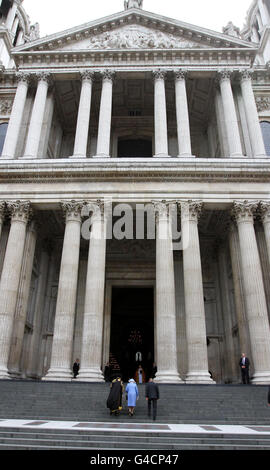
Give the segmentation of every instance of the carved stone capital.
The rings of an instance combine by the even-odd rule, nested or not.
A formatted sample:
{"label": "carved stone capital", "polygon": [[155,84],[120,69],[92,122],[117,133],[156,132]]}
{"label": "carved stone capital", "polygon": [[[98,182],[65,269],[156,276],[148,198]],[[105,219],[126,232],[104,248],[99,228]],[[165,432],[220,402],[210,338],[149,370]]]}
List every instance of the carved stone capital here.
{"label": "carved stone capital", "polygon": [[186,79],[188,75],[188,71],[185,69],[177,69],[179,70],[174,70],[174,74],[175,80],[186,80]]}
{"label": "carved stone capital", "polygon": [[94,80],[94,72],[91,70],[85,70],[80,73],[81,79],[83,81],[89,81],[93,82]]}
{"label": "carved stone capital", "polygon": [[83,207],[82,212],[82,216],[89,217],[90,215],[93,220],[106,220],[107,214],[108,216],[109,206],[110,202],[109,202],[105,200],[94,200],[92,201],[85,201]]}
{"label": "carved stone capital", "polygon": [[3,223],[6,213],[6,203],[4,202],[0,202],[0,223]]}
{"label": "carved stone capital", "polygon": [[52,75],[50,73],[46,72],[39,72],[35,74],[35,77],[38,82],[43,81],[50,85],[52,84]]}
{"label": "carved stone capital", "polygon": [[20,72],[16,73],[16,79],[19,84],[21,82],[26,84],[29,85],[30,81],[30,74],[28,73],[23,72]]}
{"label": "carved stone capital", "polygon": [[256,201],[250,201],[244,200],[246,201],[234,201],[233,206],[231,212],[232,217],[236,220],[237,223],[248,222],[254,222],[254,216],[257,210],[258,206],[258,202]]}
{"label": "carved stone capital", "polygon": [[165,80],[166,78],[166,76],[167,72],[165,70],[159,69],[157,70],[152,71],[152,75],[154,80]]}
{"label": "carved stone capital", "polygon": [[160,200],[156,201],[152,201],[153,206],[155,215],[156,222],[162,220],[167,220],[168,216],[168,202],[165,200]]}
{"label": "carved stone capital", "polygon": [[113,70],[107,69],[101,72],[103,82],[104,81],[108,81],[113,82],[115,79],[115,71]]}
{"label": "carved stone capital", "polygon": [[217,73],[216,77],[219,83],[223,82],[224,81],[230,81],[233,74],[233,72],[232,70],[228,70],[224,69],[226,70],[219,70]]}
{"label": "carved stone capital", "polygon": [[240,80],[241,82],[246,81],[250,81],[252,77],[252,75],[254,72],[254,71],[250,69],[245,69],[247,70],[243,70],[239,71]]}
{"label": "carved stone capital", "polygon": [[259,203],[258,212],[260,217],[263,223],[270,223],[270,202],[262,201]]}
{"label": "carved stone capital", "polygon": [[199,223],[198,222],[202,212],[203,206],[203,202],[199,200],[195,201],[191,200],[187,201],[181,201],[178,203],[181,211],[181,216],[182,220],[186,221],[187,220]]}
{"label": "carved stone capital", "polygon": [[65,217],[66,223],[69,221],[76,221],[81,222],[82,216],[82,214],[83,202],[79,201],[75,201],[74,200],[70,201],[63,201],[60,203],[63,213]]}
{"label": "carved stone capital", "polygon": [[26,223],[29,221],[33,214],[32,209],[30,203],[30,201],[22,201],[18,200],[16,201],[8,201],[7,204],[7,209],[12,221],[20,221]]}

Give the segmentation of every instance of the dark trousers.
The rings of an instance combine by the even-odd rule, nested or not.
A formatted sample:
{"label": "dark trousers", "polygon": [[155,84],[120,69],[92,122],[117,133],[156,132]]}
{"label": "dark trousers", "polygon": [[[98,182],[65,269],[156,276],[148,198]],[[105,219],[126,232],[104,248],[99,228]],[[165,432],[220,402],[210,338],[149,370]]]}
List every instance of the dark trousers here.
{"label": "dark trousers", "polygon": [[151,416],[151,403],[153,407],[153,417],[154,421],[156,419],[157,409],[157,399],[148,399],[148,416]]}
{"label": "dark trousers", "polygon": [[248,367],[242,368],[241,366],[242,382],[244,384],[249,384],[249,369]]}

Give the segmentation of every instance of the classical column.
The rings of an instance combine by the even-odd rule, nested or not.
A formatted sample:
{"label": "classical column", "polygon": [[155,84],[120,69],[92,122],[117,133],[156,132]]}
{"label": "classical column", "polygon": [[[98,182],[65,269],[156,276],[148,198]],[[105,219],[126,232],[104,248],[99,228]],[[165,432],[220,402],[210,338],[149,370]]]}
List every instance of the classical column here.
{"label": "classical column", "polygon": [[32,220],[28,228],[24,248],[23,259],[17,298],[14,318],[12,340],[9,359],[9,371],[12,376],[20,376],[20,362],[23,345],[26,317],[27,319],[27,311],[29,295],[30,291],[34,257],[37,237],[37,229],[36,222]]}
{"label": "classical column", "polygon": [[263,224],[266,242],[268,256],[269,262],[270,264],[270,201],[261,201],[259,205],[259,211],[261,218]]}
{"label": "classical column", "polygon": [[257,384],[270,384],[270,330],[267,309],[262,273],[254,226],[254,214],[258,206],[258,202],[243,201],[245,202],[234,202],[232,212],[236,220],[238,228],[240,247],[243,278],[243,284],[247,317],[250,335],[252,356],[254,368],[254,375],[252,379],[252,383]]}
{"label": "classical column", "polygon": [[28,133],[24,155],[24,158],[37,158],[44,115],[45,110],[46,102],[50,79],[50,74],[44,72],[37,75],[38,83],[37,89],[32,112]]}
{"label": "classical column", "polygon": [[177,127],[178,137],[178,147],[179,157],[192,157],[191,140],[190,132],[189,115],[186,87],[186,81],[187,71],[181,70],[175,71],[175,82],[176,104]]}
{"label": "classical column", "polygon": [[10,118],[1,158],[12,159],[15,157],[15,153],[21,127],[27,94],[28,90],[29,82],[29,75],[24,73],[18,73],[17,76],[18,84]]}
{"label": "classical column", "polygon": [[98,135],[97,144],[97,148],[96,157],[110,157],[110,143],[111,129],[112,109],[112,105],[113,83],[114,72],[110,70],[105,70],[102,75],[102,88],[100,108],[99,118]]}
{"label": "classical column", "polygon": [[178,383],[182,382],[178,373],[177,360],[176,329],[175,283],[174,276],[174,270],[173,249],[170,216],[168,212],[168,204],[164,201],[154,203],[157,218],[156,225],[156,334],[157,368],[156,381],[162,383]]}
{"label": "classical column", "polygon": [[154,111],[155,133],[155,157],[168,157],[168,143],[167,120],[166,101],[165,82],[166,72],[162,70],[158,70],[153,72],[154,82]]}
{"label": "classical column", "polygon": [[230,157],[241,157],[243,152],[242,153],[242,148],[239,130],[237,117],[231,83],[231,71],[221,71],[218,75],[219,77],[222,100],[224,111],[224,115],[227,134],[230,153]]}
{"label": "classical column", "polygon": [[203,286],[201,262],[198,227],[198,221],[202,208],[202,203],[199,201],[185,201],[180,203],[181,211],[181,222],[183,246],[183,260],[184,282],[186,320],[187,345],[188,349],[188,370],[186,378],[186,383],[205,384],[213,384],[214,382],[210,377],[208,366],[207,343],[205,316]]}
{"label": "classical column", "polygon": [[81,214],[83,203],[74,201],[60,203],[65,214],[66,225],[65,230],[61,263],[58,290],[55,319],[51,360],[50,368],[43,380],[71,380],[72,376],[71,368],[73,345],[73,337],[76,305],[78,272],[80,248],[81,224]]}
{"label": "classical column", "polygon": [[26,229],[30,214],[30,203],[21,201],[7,202],[7,207],[11,214],[11,225],[6,250],[3,267],[0,285],[0,378],[4,379],[10,377],[7,369],[12,334],[13,322],[16,305],[22,263],[26,233]]}
{"label": "classical column", "polygon": [[250,354],[250,341],[245,310],[244,296],[243,287],[243,281],[241,265],[240,252],[239,238],[236,224],[232,221],[229,227],[229,242],[230,254],[232,270],[234,293],[234,297],[239,339],[240,344],[241,352],[245,352],[249,356]]}
{"label": "classical column", "polygon": [[76,130],[73,157],[86,157],[88,138],[90,119],[91,102],[92,92],[92,86],[94,75],[92,71],[87,70],[81,73],[82,82],[80,100],[77,121],[77,125]]}
{"label": "classical column", "polygon": [[92,229],[90,237],[87,272],[85,302],[84,309],[83,331],[81,357],[81,368],[77,380],[93,382],[103,382],[104,378],[101,370],[102,358],[103,325],[104,303],[105,272],[106,250],[106,226],[105,205],[102,201],[97,201],[91,204],[91,209],[93,212],[91,217]]}
{"label": "classical column", "polygon": [[262,134],[259,121],[258,113],[253,90],[252,88],[251,71],[247,70],[240,72],[241,79],[240,80],[241,88],[245,110],[250,139],[253,153],[253,157],[258,158],[262,158],[266,156],[266,153]]}

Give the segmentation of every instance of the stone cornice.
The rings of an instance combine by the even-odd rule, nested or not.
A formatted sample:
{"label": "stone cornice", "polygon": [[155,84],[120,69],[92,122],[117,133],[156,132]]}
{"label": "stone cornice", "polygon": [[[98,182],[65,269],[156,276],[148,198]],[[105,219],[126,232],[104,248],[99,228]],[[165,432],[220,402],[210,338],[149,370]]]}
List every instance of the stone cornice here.
{"label": "stone cornice", "polygon": [[218,182],[264,182],[270,183],[270,159],[195,159],[173,158],[157,160],[153,158],[143,159],[100,159],[87,158],[82,161],[82,159],[34,160],[30,161],[18,160],[0,161],[0,183],[27,183],[93,181],[131,181],[135,182],[148,181],[182,181]]}

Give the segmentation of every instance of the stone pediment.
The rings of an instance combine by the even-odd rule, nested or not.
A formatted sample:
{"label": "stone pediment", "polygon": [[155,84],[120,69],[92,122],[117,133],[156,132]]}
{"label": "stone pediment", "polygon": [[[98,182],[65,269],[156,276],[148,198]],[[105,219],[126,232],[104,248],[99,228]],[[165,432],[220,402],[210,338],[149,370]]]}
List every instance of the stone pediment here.
{"label": "stone pediment", "polygon": [[141,49],[143,50],[164,49],[170,50],[175,49],[206,49],[251,48],[255,45],[243,40],[223,33],[219,33],[141,10],[135,9],[130,9],[123,12],[52,35],[28,43],[13,49],[15,55],[18,53],[37,52],[54,51],[60,52],[71,51],[123,50]]}

